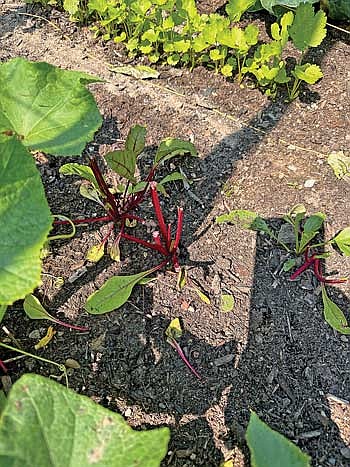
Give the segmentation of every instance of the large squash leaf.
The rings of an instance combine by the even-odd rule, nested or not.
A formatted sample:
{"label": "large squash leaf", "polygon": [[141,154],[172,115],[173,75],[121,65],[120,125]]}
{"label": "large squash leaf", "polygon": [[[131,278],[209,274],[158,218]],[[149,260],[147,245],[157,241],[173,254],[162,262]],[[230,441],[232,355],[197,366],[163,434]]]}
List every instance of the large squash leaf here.
{"label": "large squash leaf", "polygon": [[87,397],[79,395],[59,384],[41,376],[28,374],[21,377],[12,388],[0,422],[0,465],[15,467],[86,467],[90,465],[97,467],[132,467],[136,466],[149,467],[157,467],[166,453],[170,430],[163,428],[146,431],[134,431],[126,424],[121,415],[112,412],[98,405]]}
{"label": "large squash leaf", "polygon": [[0,65],[0,132],[14,131],[21,139],[24,145],[34,150],[39,150],[56,155],[80,155],[84,148],[86,143],[92,139],[95,132],[101,124],[102,120],[94,99],[92,95],[84,85],[101,80],[81,72],[63,70],[43,62],[30,62],[20,58],[16,58]]}
{"label": "large squash leaf", "polygon": [[40,251],[50,229],[52,220],[40,176],[33,159],[25,147],[14,137],[0,135],[0,270],[0,304],[8,305],[30,293],[40,282],[41,263],[40,258]]}

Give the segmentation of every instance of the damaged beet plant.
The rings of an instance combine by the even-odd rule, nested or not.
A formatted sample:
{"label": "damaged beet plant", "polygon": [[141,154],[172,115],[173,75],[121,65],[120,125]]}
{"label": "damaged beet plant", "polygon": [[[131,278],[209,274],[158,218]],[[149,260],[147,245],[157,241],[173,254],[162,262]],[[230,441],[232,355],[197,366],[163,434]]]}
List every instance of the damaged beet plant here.
{"label": "damaged beet plant", "polygon": [[[286,241],[281,234],[274,232],[260,216],[254,212],[243,210],[235,210],[215,218],[218,224],[229,222],[238,225],[242,228],[263,232],[286,250],[292,256],[282,265],[285,272],[290,271],[298,265],[297,269],[290,275],[290,280],[294,281],[307,270],[311,270],[318,281],[321,287],[325,319],[329,325],[342,334],[350,334],[350,328],[342,311],[328,296],[326,286],[345,283],[349,279],[345,277],[336,278],[323,276],[321,262],[330,256],[334,250],[324,250],[328,247],[333,246],[345,256],[350,256],[350,227],[346,227],[330,240],[322,241],[317,240],[326,218],[325,214],[321,212],[316,213],[306,218],[306,208],[300,204],[293,207],[291,211],[282,218],[290,227],[293,239],[292,243]],[[300,266],[300,258],[302,258],[302,263]]]}
{"label": "damaged beet plant", "polygon": [[[96,158],[92,157],[88,166],[74,163],[63,165],[60,170],[63,175],[81,175],[89,184],[81,184],[80,193],[84,196],[96,202],[106,210],[106,216],[72,220],[76,224],[82,224],[100,222],[110,223],[107,233],[99,244],[93,246],[87,253],[87,259],[95,262],[101,259],[107,250],[112,259],[120,261],[120,251],[119,244],[122,239],[136,243],[159,254],[163,258],[157,265],[150,269],[131,276],[119,276],[113,277],[106,282],[103,287],[88,298],[86,306],[87,311],[93,314],[99,314],[114,310],[123,304],[129,297],[133,287],[145,277],[169,264],[173,265],[174,271],[179,271],[178,248],[181,237],[183,221],[183,208],[177,208],[177,221],[174,227],[165,221],[159,197],[159,192],[166,195],[164,185],[171,181],[185,179],[184,175],[178,172],[172,172],[157,183],[154,178],[158,166],[175,156],[185,154],[196,155],[196,149],[192,143],[178,139],[168,138],[162,141],[159,146],[147,175],[142,181],[137,178],[137,160],[143,151],[145,146],[146,128],[136,125],[129,130],[124,149],[110,152],[104,156],[108,166],[119,178],[119,183],[111,187],[103,174]],[[153,231],[151,239],[138,237],[130,233],[129,229],[137,224],[146,225],[146,221],[139,212],[140,205],[149,195],[153,206],[157,228]],[[68,223],[66,221],[55,221],[56,225]]]}

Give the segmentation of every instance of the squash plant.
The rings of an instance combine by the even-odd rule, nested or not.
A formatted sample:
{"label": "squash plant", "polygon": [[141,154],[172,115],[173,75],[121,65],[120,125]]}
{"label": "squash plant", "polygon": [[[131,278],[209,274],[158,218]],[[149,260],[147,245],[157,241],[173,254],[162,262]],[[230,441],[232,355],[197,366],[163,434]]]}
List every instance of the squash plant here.
{"label": "squash plant", "polygon": [[0,306],[2,310],[8,305],[32,292],[40,284],[41,266],[40,253],[52,226],[53,218],[48,205],[40,175],[30,152],[41,151],[57,156],[69,156],[81,154],[87,142],[92,140],[94,133],[101,125],[102,119],[92,95],[85,86],[90,83],[99,82],[99,79],[81,72],[62,70],[46,63],[35,63],[19,58],[0,64],[0,267]]}

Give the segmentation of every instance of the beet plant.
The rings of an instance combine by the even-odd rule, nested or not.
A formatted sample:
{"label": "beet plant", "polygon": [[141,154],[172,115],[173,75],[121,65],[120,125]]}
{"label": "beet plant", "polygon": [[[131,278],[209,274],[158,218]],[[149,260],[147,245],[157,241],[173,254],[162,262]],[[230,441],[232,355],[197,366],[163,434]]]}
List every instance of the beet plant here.
{"label": "beet plant", "polygon": [[88,141],[92,140],[94,134],[101,124],[102,119],[92,95],[85,85],[101,80],[84,73],[62,70],[46,63],[35,63],[19,58],[0,64],[0,234],[1,238],[0,251],[0,308],[2,317],[7,306],[31,293],[40,284],[41,270],[41,251],[52,227],[53,217],[49,209],[39,171],[31,154],[40,151],[57,156],[67,156],[80,155]]}
{"label": "beet plant", "polygon": [[[118,276],[110,278],[99,291],[95,292],[87,301],[86,308],[89,313],[104,313],[118,308],[128,299],[133,288],[140,280],[171,263],[175,271],[179,271],[178,249],[181,237],[184,213],[182,208],[177,208],[177,221],[174,227],[165,221],[158,192],[165,194],[164,185],[169,182],[186,178],[179,172],[174,172],[161,179],[158,183],[154,180],[157,169],[160,165],[178,155],[190,154],[194,157],[197,153],[193,143],[179,139],[167,138],[161,142],[155,155],[147,175],[143,180],[137,179],[137,161],[145,147],[146,128],[136,124],[129,132],[126,140],[124,149],[110,152],[105,155],[105,160],[110,168],[119,178],[120,183],[113,187],[109,186],[96,158],[92,157],[87,165],[71,163],[62,166],[60,172],[65,175],[78,175],[87,181],[89,185],[81,185],[80,193],[87,198],[96,202],[105,209],[107,215],[98,217],[72,220],[73,223],[80,224],[103,222],[110,223],[107,233],[100,243],[91,247],[87,253],[87,259],[96,262],[100,260],[107,249],[111,259],[120,261],[120,250],[119,245],[122,239],[138,244],[159,254],[163,258],[157,265],[150,269],[131,276]],[[129,228],[137,223],[144,225],[146,221],[138,211],[142,203],[149,196],[151,200],[158,228],[153,231],[151,239],[140,238],[128,232]],[[67,224],[66,220],[57,220],[54,225]]]}
{"label": "beet plant", "polygon": [[350,227],[346,227],[331,239],[324,241],[315,241],[323,227],[326,215],[320,211],[306,218],[306,210],[303,205],[297,204],[282,218],[290,226],[294,239],[293,248],[287,245],[273,229],[255,212],[244,210],[234,210],[227,214],[216,217],[216,224],[232,223],[246,229],[262,232],[282,247],[292,256],[283,265],[283,270],[287,272],[295,268],[302,257],[302,264],[290,275],[290,280],[294,281],[307,270],[311,270],[318,281],[321,288],[325,321],[335,330],[343,334],[350,334],[350,328],[343,312],[329,297],[327,291],[327,285],[341,284],[348,281],[347,277],[332,278],[324,276],[321,269],[321,262],[330,256],[334,250],[324,250],[332,246],[346,256],[350,256]]}

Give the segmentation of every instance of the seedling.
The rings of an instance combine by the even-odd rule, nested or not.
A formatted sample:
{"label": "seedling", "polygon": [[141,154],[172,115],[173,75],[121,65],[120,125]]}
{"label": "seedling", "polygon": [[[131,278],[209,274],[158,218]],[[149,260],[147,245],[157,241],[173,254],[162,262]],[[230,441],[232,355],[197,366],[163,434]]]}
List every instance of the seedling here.
{"label": "seedling", "polygon": [[[297,257],[302,256],[304,260],[303,264],[295,270],[293,274],[290,276],[290,280],[294,281],[303,273],[307,270],[311,269],[321,286],[325,320],[335,329],[342,334],[350,334],[350,328],[343,313],[337,305],[327,296],[326,286],[344,283],[349,279],[345,277],[335,278],[326,277],[322,274],[321,267],[321,260],[329,257],[333,253],[330,251],[321,251],[328,246],[336,246],[344,256],[350,256],[350,226],[344,229],[334,237],[327,241],[312,243],[320,232],[326,218],[325,214],[321,212],[312,215],[306,218],[306,210],[304,206],[300,204],[293,207],[283,218],[285,222],[291,225],[294,235],[294,252],[296,257],[288,259],[283,266],[283,270],[287,272],[294,268],[297,263]],[[279,239],[277,232],[274,232],[260,216],[253,211],[235,210],[229,213],[216,218],[216,223],[220,224],[227,222],[236,224],[243,228],[263,232],[272,239],[289,253],[293,253],[292,249]]]}
{"label": "seedling", "polygon": [[185,364],[196,377],[197,379],[202,380],[201,376],[199,374],[195,369],[190,363],[184,353],[180,345],[177,341],[182,335],[182,330],[179,318],[174,318],[171,322],[165,332],[167,338],[167,342],[174,348],[182,360]]}

